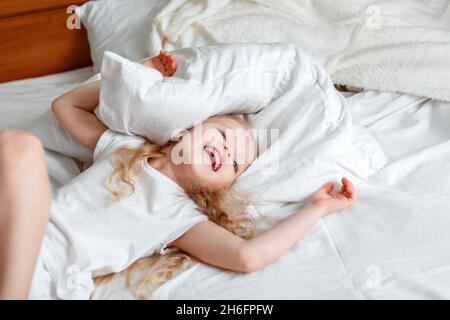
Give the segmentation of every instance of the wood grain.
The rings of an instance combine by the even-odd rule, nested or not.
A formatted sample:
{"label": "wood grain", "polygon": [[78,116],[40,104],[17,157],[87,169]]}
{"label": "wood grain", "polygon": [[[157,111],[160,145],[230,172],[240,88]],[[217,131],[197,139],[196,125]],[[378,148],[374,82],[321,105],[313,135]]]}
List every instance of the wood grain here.
{"label": "wood grain", "polygon": [[13,16],[23,15],[31,13],[35,13],[41,11],[47,11],[53,9],[62,8],[66,8],[71,5],[80,5],[86,2],[86,0],[0,0],[0,18],[3,18]]}
{"label": "wood grain", "polygon": [[[22,11],[24,4],[32,1],[13,1],[19,4],[15,12],[9,7],[2,3],[0,14],[4,14],[0,21],[0,82],[8,81],[66,71],[90,65],[92,64],[89,51],[89,45],[86,32],[83,28],[69,30],[65,24],[70,15],[66,11],[67,1],[53,1],[47,0],[31,2],[41,4],[33,7],[33,11]],[[44,1],[48,5],[52,8],[44,8]],[[63,7],[53,7],[53,5],[59,5],[63,3]],[[6,18],[5,12],[9,12]]]}

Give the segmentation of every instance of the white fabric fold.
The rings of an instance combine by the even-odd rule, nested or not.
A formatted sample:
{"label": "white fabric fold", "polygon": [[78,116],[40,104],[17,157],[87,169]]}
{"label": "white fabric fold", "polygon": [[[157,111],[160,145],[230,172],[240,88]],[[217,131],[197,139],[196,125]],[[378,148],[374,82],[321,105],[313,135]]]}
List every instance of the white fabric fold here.
{"label": "white fabric fold", "polygon": [[319,1],[299,0],[239,0],[229,1],[205,0],[183,1],[171,0],[153,20],[148,43],[148,55],[158,54],[160,49],[172,50],[179,48],[227,42],[296,42],[322,63],[331,76],[333,83],[367,89],[383,90],[413,94],[450,102],[450,2],[446,0],[436,0],[424,2],[420,0],[401,0],[395,1],[373,0],[356,0],[346,1],[324,0]]}

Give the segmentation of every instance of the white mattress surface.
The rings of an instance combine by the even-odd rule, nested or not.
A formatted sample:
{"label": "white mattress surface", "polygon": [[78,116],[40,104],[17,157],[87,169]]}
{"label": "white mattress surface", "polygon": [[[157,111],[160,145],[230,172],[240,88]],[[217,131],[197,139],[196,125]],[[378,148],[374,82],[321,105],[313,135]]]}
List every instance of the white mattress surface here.
{"label": "white mattress surface", "polygon": [[[450,298],[450,149],[450,104],[396,93],[368,91],[347,97],[354,121],[364,124],[375,136],[391,159],[391,163],[356,187],[360,197],[354,206],[342,212],[325,217],[291,250],[276,262],[260,271],[245,275],[223,271],[203,264],[196,265],[160,287],[154,294],[154,299],[296,299],[300,298],[323,299],[331,298],[346,299]],[[88,79],[93,73],[90,67],[44,77],[0,84],[0,128],[23,128],[49,108],[53,99]],[[58,187],[80,171],[72,159],[49,151],[47,157],[53,188]],[[118,277],[108,284],[98,288],[94,298],[134,298],[133,292],[125,288],[122,278]],[[292,212],[292,207],[286,206],[272,217],[275,221]]]}

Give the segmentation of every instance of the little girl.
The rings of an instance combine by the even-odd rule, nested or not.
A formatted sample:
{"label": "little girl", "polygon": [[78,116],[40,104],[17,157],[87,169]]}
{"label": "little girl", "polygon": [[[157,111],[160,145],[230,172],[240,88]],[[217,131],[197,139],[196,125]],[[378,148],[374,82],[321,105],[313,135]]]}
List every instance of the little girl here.
{"label": "little girl", "polygon": [[[180,250],[204,262],[224,269],[241,272],[253,272],[273,262],[296,243],[312,225],[325,215],[350,206],[356,200],[352,183],[344,177],[340,191],[333,192],[333,184],[328,182],[313,194],[305,207],[271,229],[252,238],[252,218],[228,202],[230,188],[256,157],[255,143],[245,122],[231,116],[215,116],[184,132],[161,148],[138,136],[129,136],[112,132],[92,112],[98,104],[100,83],[97,81],[72,90],[53,101],[52,109],[59,123],[76,141],[93,150],[93,165],[54,193],[52,200],[42,146],[34,136],[18,131],[0,131],[0,298],[67,299],[88,299],[94,290],[93,278],[122,271],[139,259],[155,254],[166,255],[169,247]],[[169,53],[162,51],[159,56],[142,62],[148,67],[157,69],[165,76],[172,76],[176,68],[175,58]]]}

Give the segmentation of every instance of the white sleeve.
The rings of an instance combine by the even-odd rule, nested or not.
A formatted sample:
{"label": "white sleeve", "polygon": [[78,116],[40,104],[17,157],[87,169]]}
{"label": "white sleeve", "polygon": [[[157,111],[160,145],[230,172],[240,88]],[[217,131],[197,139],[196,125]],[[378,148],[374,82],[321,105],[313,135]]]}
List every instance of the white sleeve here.
{"label": "white sleeve", "polygon": [[280,95],[284,81],[282,81],[298,62],[299,48],[291,44],[276,43],[278,44],[225,44],[196,48],[185,48],[172,51],[177,61],[177,70],[173,77],[158,78],[145,67],[113,54],[105,54],[104,65],[102,69],[102,84],[98,116],[107,126],[116,131],[141,135],[158,144],[163,145],[179,132],[193,126],[196,122],[203,121],[216,114],[251,113],[259,111]]}
{"label": "white sleeve", "polygon": [[55,151],[74,158],[84,162],[92,162],[92,151],[75,140],[72,137],[65,129],[60,126],[52,111],[53,110],[48,110],[32,123],[30,125],[27,130],[39,138],[45,148],[49,150]]}
{"label": "white sleeve", "polygon": [[141,137],[137,136],[131,136],[124,134],[115,132],[109,129],[107,129],[100,137],[94,150],[93,155],[93,161],[96,162],[103,159],[112,153],[111,152],[121,146],[126,145],[132,147],[137,147],[141,146],[145,143],[145,139]]}
{"label": "white sleeve", "polygon": [[174,216],[167,216],[167,224],[166,222],[168,232],[166,237],[160,242],[160,247],[156,249],[159,254],[166,254],[176,249],[168,246],[169,244],[184,234],[195,225],[201,222],[209,220],[207,216],[200,212],[192,200],[186,198],[186,199],[178,204],[175,204],[173,208],[174,210]]}

